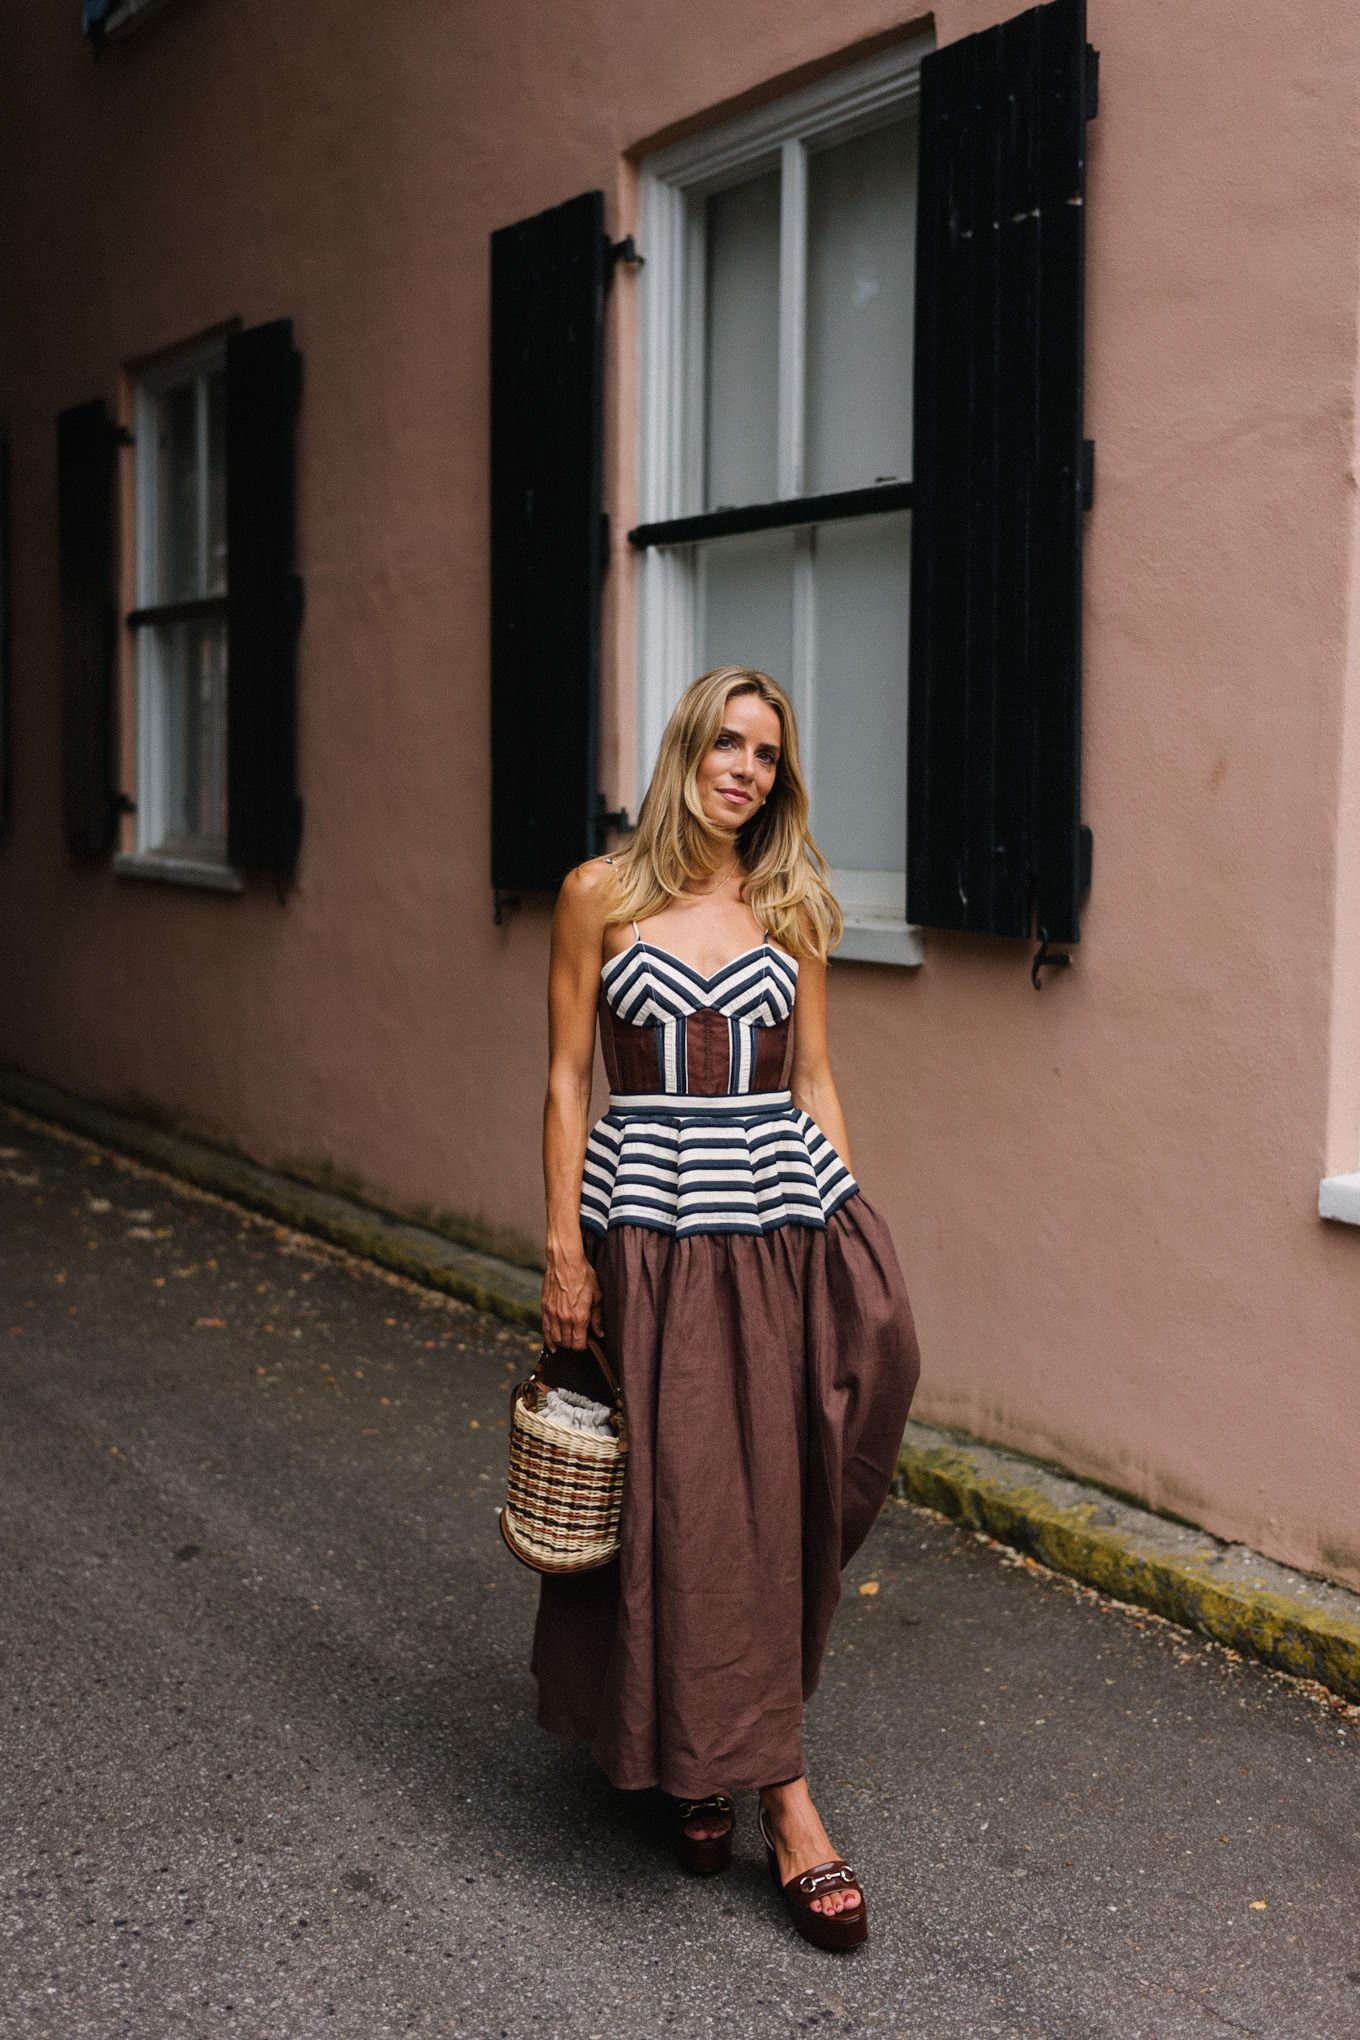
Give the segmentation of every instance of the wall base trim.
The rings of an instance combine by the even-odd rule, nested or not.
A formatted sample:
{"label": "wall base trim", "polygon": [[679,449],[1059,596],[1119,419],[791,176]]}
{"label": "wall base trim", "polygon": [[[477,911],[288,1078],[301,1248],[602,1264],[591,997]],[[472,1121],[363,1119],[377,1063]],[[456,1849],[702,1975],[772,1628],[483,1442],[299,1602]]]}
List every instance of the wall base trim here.
{"label": "wall base trim", "polygon": [[896,1491],[902,1499],[926,1506],[1121,1602],[1131,1603],[1294,1676],[1319,1683],[1349,1702],[1360,1703],[1360,1595],[1144,1509],[1015,1454],[913,1422],[901,1449]]}
{"label": "wall base trim", "polygon": [[542,1274],[482,1251],[464,1247],[431,1230],[331,1192],[320,1190],[244,1158],[154,1127],[13,1068],[0,1066],[0,1100],[42,1120],[73,1131],[94,1144],[190,1183],[198,1189],[271,1218],[287,1228],[305,1233],[511,1322],[539,1330]]}

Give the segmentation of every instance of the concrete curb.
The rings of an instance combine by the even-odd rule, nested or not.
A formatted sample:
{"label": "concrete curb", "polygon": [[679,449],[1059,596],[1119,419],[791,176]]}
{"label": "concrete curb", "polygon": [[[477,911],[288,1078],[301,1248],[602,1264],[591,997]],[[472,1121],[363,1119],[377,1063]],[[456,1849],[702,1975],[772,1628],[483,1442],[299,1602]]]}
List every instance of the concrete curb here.
{"label": "concrete curb", "polygon": [[912,1423],[899,1458],[898,1493],[1014,1548],[1056,1571],[1124,1602],[1140,1606],[1294,1676],[1316,1681],[1351,1702],[1360,1702],[1360,1596],[1124,1502],[1018,1456]]}
{"label": "concrete curb", "polygon": [[440,1234],[332,1193],[323,1191],[204,1144],[146,1126],[122,1112],[89,1101],[12,1068],[0,1067],[0,1099],[40,1119],[48,1120],[132,1160],[139,1161],[248,1208],[516,1324],[539,1330],[541,1277],[537,1272],[449,1241]]}
{"label": "concrete curb", "polygon": [[[1293,1675],[1317,1681],[1350,1701],[1360,1702],[1360,1597],[1150,1513],[1019,1456],[912,1423],[900,1454],[897,1490],[902,1496],[985,1533],[1060,1572],[1119,1600],[1138,1605]],[[514,1323],[540,1329],[538,1273],[449,1241],[437,1233],[189,1139],[159,1130],[14,1069],[0,1067],[0,1100],[91,1141]]]}

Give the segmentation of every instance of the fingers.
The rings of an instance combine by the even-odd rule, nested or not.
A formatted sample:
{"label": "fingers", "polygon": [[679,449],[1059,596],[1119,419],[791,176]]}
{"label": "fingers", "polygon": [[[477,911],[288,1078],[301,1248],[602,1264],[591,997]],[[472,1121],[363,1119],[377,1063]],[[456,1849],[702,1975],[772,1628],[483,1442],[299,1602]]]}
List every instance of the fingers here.
{"label": "fingers", "polygon": [[585,1351],[588,1320],[578,1324],[571,1318],[554,1316],[551,1322],[545,1317],[544,1344],[550,1352],[564,1348],[571,1351]]}
{"label": "fingers", "polygon": [[592,1270],[585,1266],[582,1281],[565,1282],[552,1270],[545,1280],[542,1304],[543,1343],[550,1353],[564,1347],[573,1351],[585,1351],[589,1334],[592,1330],[599,1336],[603,1331],[603,1313],[599,1285]]}

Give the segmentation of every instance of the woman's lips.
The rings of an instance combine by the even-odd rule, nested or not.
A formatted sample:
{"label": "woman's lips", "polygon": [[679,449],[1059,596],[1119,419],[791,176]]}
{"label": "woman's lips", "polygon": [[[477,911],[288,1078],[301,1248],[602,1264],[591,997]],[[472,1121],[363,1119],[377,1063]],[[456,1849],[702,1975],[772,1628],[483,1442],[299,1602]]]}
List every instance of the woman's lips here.
{"label": "woman's lips", "polygon": [[722,788],[718,790],[722,798],[735,805],[746,805],[750,803],[751,795],[736,789]]}

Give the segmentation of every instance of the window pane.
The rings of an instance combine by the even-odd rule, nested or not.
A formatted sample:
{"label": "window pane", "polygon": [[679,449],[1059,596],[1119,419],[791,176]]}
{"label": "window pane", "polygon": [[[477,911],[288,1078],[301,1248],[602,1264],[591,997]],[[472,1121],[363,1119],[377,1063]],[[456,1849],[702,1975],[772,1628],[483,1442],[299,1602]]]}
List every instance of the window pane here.
{"label": "window pane", "polygon": [[201,593],[199,582],[199,476],[196,384],[192,382],[162,393],[156,403],[157,439],[157,584],[152,600],[163,602],[193,599]]}
{"label": "window pane", "polygon": [[810,156],[808,166],[808,233],[805,490],[814,493],[867,485],[882,479],[910,480],[917,128],[913,117]]}
{"label": "window pane", "polygon": [[815,573],[816,649],[812,757],[814,833],[831,866],[867,872],[903,871],[905,865],[910,512],[819,526],[816,536]]}
{"label": "window pane", "polygon": [[226,516],[226,378],[224,370],[217,370],[207,376],[208,475],[207,480],[207,551],[205,592],[214,595],[225,594],[227,586]]}
{"label": "window pane", "polygon": [[703,671],[724,664],[743,664],[771,674],[787,688],[791,683],[794,539],[791,532],[778,531],[713,542],[702,549],[699,562],[700,620],[699,640]]}
{"label": "window pane", "polygon": [[780,177],[776,170],[709,198],[706,205],[707,276],[705,502],[709,509],[773,500],[776,496],[779,317]]}
{"label": "window pane", "polygon": [[158,696],[154,721],[158,741],[161,787],[160,838],[145,847],[225,862],[226,631],[222,623],[208,622],[163,626],[156,629],[155,683]]}

